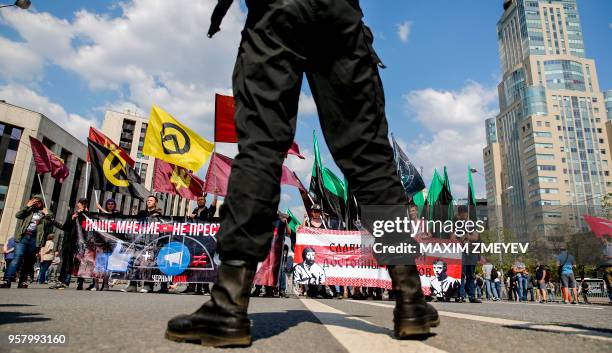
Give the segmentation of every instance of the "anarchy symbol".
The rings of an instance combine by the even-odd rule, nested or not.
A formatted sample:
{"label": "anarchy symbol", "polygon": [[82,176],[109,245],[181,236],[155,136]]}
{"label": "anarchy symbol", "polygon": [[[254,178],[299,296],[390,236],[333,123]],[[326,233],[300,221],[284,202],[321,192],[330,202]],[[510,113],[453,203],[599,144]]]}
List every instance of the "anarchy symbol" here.
{"label": "anarchy symbol", "polygon": [[162,123],[161,136],[162,146],[165,154],[171,155],[172,154],[183,154],[187,153],[190,149],[190,140],[186,132],[182,128],[175,124],[171,123]]}
{"label": "anarchy symbol", "polygon": [[[125,172],[125,160],[121,157],[114,151],[111,150],[109,154],[106,157],[103,163],[103,171],[106,178],[114,185],[120,187],[128,187],[130,182],[126,179],[122,179],[117,177],[121,172]],[[113,166],[114,159],[118,159],[118,163]]]}

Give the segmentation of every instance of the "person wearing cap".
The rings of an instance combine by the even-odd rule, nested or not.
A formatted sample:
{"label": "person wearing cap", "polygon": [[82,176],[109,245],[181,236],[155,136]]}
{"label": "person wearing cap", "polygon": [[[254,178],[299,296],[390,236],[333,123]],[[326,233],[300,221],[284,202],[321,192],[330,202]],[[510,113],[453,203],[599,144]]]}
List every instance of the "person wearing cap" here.
{"label": "person wearing cap", "polygon": [[23,288],[27,287],[27,276],[34,265],[36,255],[41,247],[45,244],[48,235],[52,233],[53,227],[53,215],[44,205],[42,195],[36,195],[27,202],[26,206],[16,213],[15,217],[18,219],[15,234],[15,257],[6,271],[5,280],[0,286],[0,288],[10,288],[12,282],[15,278],[17,271],[20,275],[18,287]]}
{"label": "person wearing cap", "polygon": [[328,228],[326,223],[322,216],[322,210],[321,206],[317,204],[313,204],[310,211],[310,218],[305,221],[305,225],[312,228],[323,228],[327,229]]}

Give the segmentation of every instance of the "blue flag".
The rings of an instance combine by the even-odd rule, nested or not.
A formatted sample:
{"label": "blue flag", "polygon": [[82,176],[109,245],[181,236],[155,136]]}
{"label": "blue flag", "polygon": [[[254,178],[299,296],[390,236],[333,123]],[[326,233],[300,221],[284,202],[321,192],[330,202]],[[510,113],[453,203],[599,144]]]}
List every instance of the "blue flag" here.
{"label": "blue flag", "polygon": [[416,194],[425,188],[424,182],[420,174],[414,165],[410,161],[408,157],[401,149],[392,135],[392,141],[394,153],[394,158],[401,181],[408,197],[410,199]]}

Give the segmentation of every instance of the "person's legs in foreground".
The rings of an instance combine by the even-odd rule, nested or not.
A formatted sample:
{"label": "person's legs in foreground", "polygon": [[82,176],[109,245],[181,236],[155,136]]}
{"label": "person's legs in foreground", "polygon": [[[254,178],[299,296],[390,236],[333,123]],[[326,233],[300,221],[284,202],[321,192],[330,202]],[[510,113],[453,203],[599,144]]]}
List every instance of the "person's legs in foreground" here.
{"label": "person's legs in foreground", "polygon": [[[233,163],[228,193],[223,206],[219,240],[220,265],[218,278],[212,289],[211,299],[193,314],[175,317],[168,322],[166,338],[177,341],[195,341],[208,346],[245,346],[251,344],[250,322],[247,316],[249,294],[257,263],[265,258],[269,251],[279,200],[282,161],[293,140],[302,76],[305,71],[319,112],[323,132],[333,156],[351,185],[359,203],[367,205],[407,205],[405,194],[395,170],[384,111],[384,98],[368,31],[361,21],[361,13],[354,0],[314,0],[310,1],[249,1],[249,11],[234,72],[233,85],[236,108],[235,114],[239,153]],[[429,333],[430,327],[439,325],[437,311],[425,303],[416,266],[397,265],[388,267],[397,296],[394,317],[396,335],[401,338]]]}

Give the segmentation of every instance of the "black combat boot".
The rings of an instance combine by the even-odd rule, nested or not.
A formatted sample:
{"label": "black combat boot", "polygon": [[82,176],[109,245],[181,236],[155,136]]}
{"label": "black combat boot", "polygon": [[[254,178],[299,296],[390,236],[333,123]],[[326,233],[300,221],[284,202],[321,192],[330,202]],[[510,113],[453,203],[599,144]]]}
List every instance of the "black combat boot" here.
{"label": "black combat boot", "polygon": [[408,339],[429,334],[431,327],[436,327],[440,324],[438,314],[435,308],[426,302],[423,295],[418,271],[415,265],[400,265],[396,266],[388,266],[390,276],[392,280],[392,285],[396,302],[394,313],[394,332],[397,339]]}
{"label": "black combat boot", "polygon": [[211,291],[211,299],[192,314],[177,316],[168,322],[165,337],[170,340],[180,342],[192,342],[199,343],[204,346],[224,347],[233,346],[250,346],[252,341],[250,333],[250,322],[247,316],[247,309],[249,301],[249,293],[256,270],[256,266],[242,261],[225,261],[219,266],[218,277]]}

